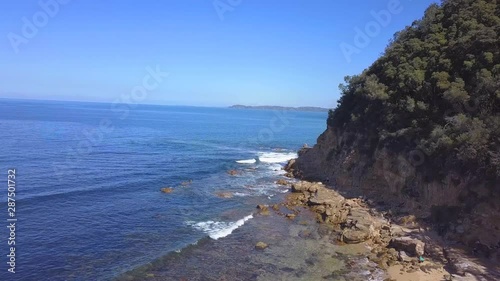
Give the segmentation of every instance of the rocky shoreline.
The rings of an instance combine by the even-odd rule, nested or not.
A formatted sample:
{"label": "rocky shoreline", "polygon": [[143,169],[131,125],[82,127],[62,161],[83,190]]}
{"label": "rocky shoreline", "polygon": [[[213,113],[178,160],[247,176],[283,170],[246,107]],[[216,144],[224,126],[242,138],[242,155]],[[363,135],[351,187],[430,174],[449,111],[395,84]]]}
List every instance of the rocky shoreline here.
{"label": "rocky shoreline", "polygon": [[330,225],[315,223],[316,214],[304,206],[292,206],[287,203],[286,194],[281,194],[271,205],[258,205],[253,218],[237,229],[229,236],[216,240],[207,237],[177,252],[172,252],[149,263],[118,276],[117,281],[151,280],[156,281],[184,280],[197,281],[218,281],[222,280],[233,281],[266,281],[285,280],[289,281],[314,280],[359,281],[371,280],[384,281],[388,276],[378,265],[367,258],[370,252],[366,245],[337,243],[332,237],[333,230]]}
{"label": "rocky shoreline", "polygon": [[[204,239],[197,244],[175,253],[171,253],[151,263],[124,274],[116,280],[239,280],[324,280],[431,281],[452,280],[465,281],[500,280],[500,274],[497,264],[470,256],[465,250],[439,236],[432,226],[406,211],[397,204],[384,203],[344,192],[326,184],[296,179],[295,160],[291,160],[284,168],[287,173],[275,181],[276,185],[289,187],[289,191],[269,205],[259,204],[253,218],[226,238],[217,240]],[[232,196],[219,192],[218,197],[231,200]]]}
{"label": "rocky shoreline", "polygon": [[[470,256],[467,251],[438,235],[431,225],[421,221],[411,214],[396,211],[398,207],[382,202],[377,203],[363,197],[351,197],[343,195],[320,182],[298,181],[290,184],[291,191],[283,205],[288,209],[296,213],[300,209],[305,207],[315,212],[317,221],[330,226],[332,230],[332,240],[348,244],[364,244],[372,250],[367,259],[376,263],[390,275],[389,280],[468,280],[500,280],[500,273],[497,264],[488,260]],[[294,177],[295,160],[291,160],[285,167],[287,177]]]}

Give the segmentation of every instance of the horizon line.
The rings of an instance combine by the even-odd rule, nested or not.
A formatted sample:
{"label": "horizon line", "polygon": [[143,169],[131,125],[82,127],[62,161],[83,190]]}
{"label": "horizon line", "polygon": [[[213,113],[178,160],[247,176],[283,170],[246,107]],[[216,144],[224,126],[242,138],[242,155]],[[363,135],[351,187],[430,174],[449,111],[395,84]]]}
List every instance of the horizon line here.
{"label": "horizon line", "polygon": [[[230,108],[234,106],[259,107],[271,107],[294,108],[302,108],[306,107],[326,109],[332,109],[327,107],[313,106],[304,105],[298,106],[271,105],[257,105],[237,104],[237,103],[229,105],[219,105],[221,106],[213,105],[200,105],[178,104],[156,103],[157,104],[149,103],[140,103],[140,105],[161,106],[168,106],[191,107],[216,108]],[[108,104],[113,104],[113,102],[99,101],[64,99],[37,98],[9,97],[0,97],[0,100],[9,100],[28,101],[65,102],[85,103]]]}

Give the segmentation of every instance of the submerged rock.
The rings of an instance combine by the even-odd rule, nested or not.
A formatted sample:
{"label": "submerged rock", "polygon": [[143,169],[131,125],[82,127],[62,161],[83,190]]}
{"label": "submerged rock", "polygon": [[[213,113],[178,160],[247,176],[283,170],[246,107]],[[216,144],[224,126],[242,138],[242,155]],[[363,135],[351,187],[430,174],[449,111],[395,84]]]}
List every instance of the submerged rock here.
{"label": "submerged rock", "polygon": [[173,188],[167,187],[163,188],[162,187],[160,191],[164,193],[169,193],[173,192]]}
{"label": "submerged rock", "polygon": [[230,170],[226,172],[228,173],[228,174],[232,176],[238,175],[240,173],[236,170]]}
{"label": "submerged rock", "polygon": [[263,242],[258,242],[257,244],[256,242],[255,248],[259,250],[262,250],[268,247],[268,244],[267,244]]}
{"label": "submerged rock", "polygon": [[269,207],[270,209],[269,205],[258,204],[256,208],[259,210],[258,213],[259,214],[263,216],[269,216],[271,213]]}
{"label": "submerged rock", "polygon": [[232,198],[233,196],[234,195],[230,192],[219,192],[215,194],[220,198]]}
{"label": "submerged rock", "polygon": [[180,185],[185,187],[190,185],[191,183],[192,185],[193,180],[188,180],[190,181],[185,181],[181,183],[182,184]]}

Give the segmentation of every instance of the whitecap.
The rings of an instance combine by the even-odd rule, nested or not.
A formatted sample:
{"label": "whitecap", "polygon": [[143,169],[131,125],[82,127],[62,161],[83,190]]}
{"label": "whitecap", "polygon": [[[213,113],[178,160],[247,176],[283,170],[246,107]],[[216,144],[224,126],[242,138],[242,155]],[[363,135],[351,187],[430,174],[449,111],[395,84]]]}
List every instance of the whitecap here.
{"label": "whitecap", "polygon": [[275,172],[279,172],[283,171],[283,166],[281,164],[273,163],[269,165],[268,164],[267,169],[268,169]]}
{"label": "whitecap", "polygon": [[191,222],[185,222],[189,225],[208,234],[210,238],[216,240],[225,237],[229,235],[236,229],[243,225],[247,221],[253,218],[253,215],[249,215],[235,222],[223,222],[215,221],[197,222],[199,223]]}
{"label": "whitecap", "polygon": [[293,152],[280,153],[274,152],[267,152],[265,153],[260,153],[259,157],[259,161],[265,163],[283,163],[287,162],[287,161],[298,157],[297,153]]}
{"label": "whitecap", "polygon": [[251,195],[247,193],[246,193],[235,192],[233,195],[239,197],[246,197]]}
{"label": "whitecap", "polygon": [[240,160],[236,161],[236,163],[243,164],[252,164],[256,163],[256,159],[250,159],[246,160]]}

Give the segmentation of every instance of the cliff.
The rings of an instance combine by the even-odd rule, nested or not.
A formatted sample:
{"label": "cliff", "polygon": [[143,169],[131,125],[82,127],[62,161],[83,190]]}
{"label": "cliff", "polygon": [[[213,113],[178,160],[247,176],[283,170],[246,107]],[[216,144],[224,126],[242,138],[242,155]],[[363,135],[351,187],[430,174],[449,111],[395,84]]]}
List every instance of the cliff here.
{"label": "cliff", "polygon": [[346,84],[341,86],[342,95],[337,108],[329,113],[327,130],[319,137],[315,146],[301,151],[292,168],[295,176],[308,180],[319,180],[341,190],[364,196],[375,201],[389,203],[396,212],[414,214],[420,219],[434,224],[441,234],[453,241],[457,241],[486,256],[500,258],[500,38],[500,7],[496,1],[456,0],[431,5],[422,19],[396,34],[383,55],[360,75],[346,78]]}

